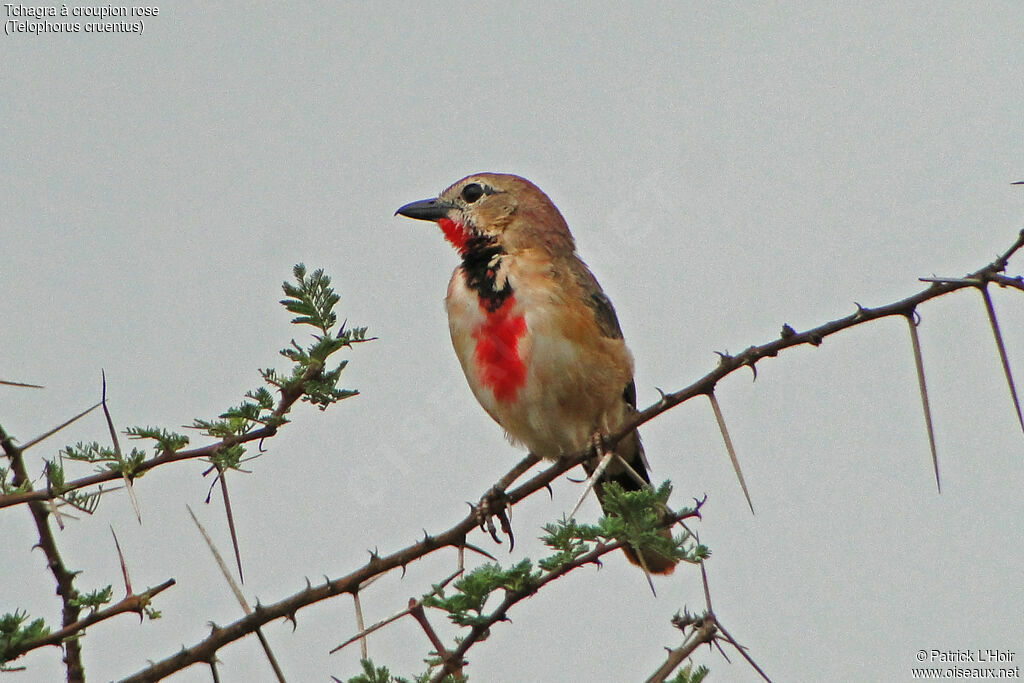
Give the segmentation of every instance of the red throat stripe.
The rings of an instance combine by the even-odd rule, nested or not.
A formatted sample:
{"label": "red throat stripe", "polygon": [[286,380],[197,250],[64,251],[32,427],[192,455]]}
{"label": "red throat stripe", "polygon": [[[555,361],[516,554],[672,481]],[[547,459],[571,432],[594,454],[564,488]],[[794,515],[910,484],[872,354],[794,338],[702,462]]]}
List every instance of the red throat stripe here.
{"label": "red throat stripe", "polygon": [[514,400],[519,388],[525,384],[526,367],[519,353],[518,342],[527,329],[523,315],[513,316],[510,313],[515,304],[514,296],[509,296],[498,309],[492,312],[487,312],[485,322],[473,333],[476,343],[474,350],[474,360],[481,383],[492,390],[497,401],[506,402]]}
{"label": "red throat stripe", "polygon": [[466,242],[468,238],[468,234],[461,224],[455,222],[447,218],[442,218],[438,220],[438,224],[441,229],[446,240],[449,241],[461,254],[465,249]]}

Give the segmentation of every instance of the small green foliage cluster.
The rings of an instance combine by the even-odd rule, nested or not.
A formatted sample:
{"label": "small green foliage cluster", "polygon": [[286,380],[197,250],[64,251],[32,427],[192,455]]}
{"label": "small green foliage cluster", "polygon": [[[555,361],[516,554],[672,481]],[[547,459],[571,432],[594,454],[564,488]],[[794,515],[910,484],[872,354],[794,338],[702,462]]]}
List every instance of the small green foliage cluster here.
{"label": "small green foliage cluster", "polygon": [[[68,460],[102,465],[101,470],[106,469],[130,477],[136,476],[136,470],[146,458],[146,451],[134,448],[126,455],[118,453],[114,448],[101,446],[98,442],[80,442],[75,445],[65,447],[60,453],[61,458]],[[58,461],[47,461],[48,484],[53,490],[62,491],[64,483],[62,462]]]}
{"label": "small green foliage cluster", "polygon": [[31,481],[22,482],[20,486],[14,486],[9,479],[11,475],[11,469],[0,466],[0,494],[5,495],[27,492],[31,486]]}
{"label": "small green foliage cluster", "polygon": [[[655,490],[627,491],[615,483],[603,484],[602,505],[607,514],[595,524],[580,524],[574,518],[546,525],[541,540],[555,552],[537,562],[538,570],[528,558],[503,569],[498,563],[488,563],[474,569],[454,582],[452,594],[447,594],[444,585],[435,585],[422,601],[423,606],[442,610],[458,626],[483,628],[480,640],[488,636],[487,628],[497,614],[485,612],[487,601],[498,590],[525,598],[555,573],[564,571],[575,562],[583,565],[591,559],[579,559],[602,546],[620,542],[644,551],[652,551],[687,562],[696,563],[710,556],[708,548],[686,533],[667,538],[663,530],[673,521],[667,504],[672,488],[667,480]],[[375,668],[369,661],[364,661],[362,675],[349,679],[346,683],[408,683],[403,679],[391,676],[386,668]],[[672,683],[700,683],[708,673],[708,668],[701,666],[694,669],[688,666],[677,672]],[[690,508],[679,512],[680,518],[696,510]],[[433,667],[440,663],[437,659],[428,661]]]}
{"label": "small green foliage cluster", "polygon": [[304,264],[294,266],[293,273],[297,284],[282,283],[286,298],[280,302],[290,312],[297,314],[291,323],[312,326],[320,331],[313,335],[313,343],[304,349],[292,339],[290,346],[279,352],[294,363],[290,376],[283,376],[271,369],[263,370],[261,374],[266,382],[276,387],[285,395],[301,388],[302,400],[316,405],[322,410],[334,403],[357,394],[355,390],[337,388],[337,382],[348,361],[341,361],[331,369],[327,364],[328,358],[336,352],[353,344],[367,340],[365,327],[347,329],[344,321],[337,332],[331,332],[338,320],[333,308],[340,299],[330,285],[331,279],[319,268],[308,275]]}
{"label": "small green foliage cluster", "polygon": [[70,604],[81,608],[93,609],[97,609],[102,605],[110,602],[112,595],[112,586],[109,585],[102,589],[98,589],[86,594],[83,594],[76,591],[74,597],[71,598]]}
{"label": "small green foliage cluster", "polygon": [[151,439],[155,441],[158,450],[165,452],[174,452],[179,450],[189,443],[189,437],[162,428],[148,427],[129,427],[125,431],[129,438],[138,439]]}
{"label": "small green foliage cluster", "polygon": [[[4,671],[4,664],[21,655],[23,645],[46,637],[52,632],[41,617],[29,622],[27,612],[16,611],[0,615],[0,672]],[[112,600],[112,586],[108,585],[103,588],[86,593],[75,592],[68,602],[72,606],[84,609],[96,610]],[[152,609],[153,615],[147,608],[146,612],[152,618],[158,618],[160,613]]]}
{"label": "small green foliage cluster", "polygon": [[[247,434],[259,426],[275,429],[288,421],[285,416],[293,400],[298,399],[314,404],[322,410],[335,403],[358,394],[355,390],[338,388],[338,381],[348,361],[342,360],[330,368],[328,361],[333,354],[356,343],[367,340],[365,327],[346,329],[344,322],[336,331],[337,315],[333,310],[340,298],[331,286],[331,279],[320,268],[309,274],[302,263],[293,268],[295,283],[284,282],[282,287],[286,297],[279,302],[290,312],[297,315],[290,321],[297,325],[308,325],[316,328],[311,343],[304,347],[293,340],[280,354],[294,363],[289,373],[281,373],[273,369],[261,369],[260,373],[266,385],[245,393],[245,401],[221,414],[216,420],[195,420],[192,426],[209,436],[227,440]],[[240,443],[234,443],[220,448],[210,461],[220,469],[237,469],[246,450]],[[276,389],[282,398],[279,404],[268,387]]]}
{"label": "small green foliage cluster", "polygon": [[44,620],[40,618],[28,622],[28,613],[15,610],[14,612],[0,615],[0,671],[4,671],[3,664],[11,659],[9,652],[13,652],[24,643],[44,638],[50,634],[50,630],[45,624]]}
{"label": "small green foliage cluster", "polygon": [[602,540],[600,525],[578,524],[574,518],[558,522],[546,524],[543,528],[545,533],[541,540],[556,552],[548,557],[542,559],[537,563],[544,571],[553,571],[575,560],[593,549],[593,545]]}
{"label": "small green foliage cluster", "polygon": [[[45,471],[48,489],[61,496],[68,504],[90,515],[98,506],[102,491],[88,491],[66,490],[65,479],[65,471],[61,459],[45,460]],[[62,457],[89,462],[104,462],[106,458],[101,459],[95,454],[102,450],[96,442],[89,444],[80,443],[75,446],[66,447],[61,453]],[[116,457],[111,450],[112,460],[116,461]],[[107,462],[108,467],[113,463]]]}
{"label": "small green foliage cluster", "polygon": [[484,611],[487,600],[497,590],[522,593],[533,592],[547,573],[557,572],[596,548],[598,544],[606,545],[620,541],[631,544],[637,549],[654,551],[666,556],[689,562],[698,562],[710,556],[707,546],[695,543],[689,533],[666,538],[664,531],[668,510],[666,503],[671,492],[671,483],[665,482],[656,490],[626,491],[614,483],[606,484],[602,494],[602,504],[608,513],[595,524],[581,524],[572,519],[545,525],[542,541],[556,552],[538,561],[537,571],[527,558],[506,569],[495,563],[479,566],[454,583],[455,593],[446,595],[443,587],[438,585],[423,600],[423,605],[444,610],[453,622],[461,626],[486,626],[492,619]]}
{"label": "small green foliage cluster", "polygon": [[[292,402],[298,398],[322,409],[359,392],[336,386],[348,361],[340,361],[332,367],[328,366],[329,357],[341,349],[366,340],[366,328],[347,329],[343,323],[337,330],[337,314],[333,311],[340,298],[331,286],[331,280],[320,268],[309,274],[304,265],[298,264],[293,269],[295,283],[282,283],[286,298],[280,301],[288,311],[296,314],[291,323],[316,327],[311,343],[304,348],[294,340],[279,353],[294,363],[289,373],[280,373],[273,369],[261,369],[260,373],[266,385],[248,391],[239,405],[231,407],[214,419],[195,419],[190,427],[212,438],[228,441],[209,459],[219,470],[238,469],[246,450],[242,443],[232,442],[259,427],[275,429],[288,421],[285,416]],[[94,463],[132,479],[143,474],[139,469],[148,456],[145,450],[134,448],[127,454],[119,454],[118,449],[91,442],[69,446],[60,452],[61,458],[47,462],[47,486],[80,509],[91,512],[98,502],[99,492],[84,494],[65,490],[64,460]],[[190,443],[189,437],[160,427],[136,426],[125,429],[128,438],[152,440],[158,453],[175,453]],[[4,493],[14,493],[13,487],[1,483]],[[272,394],[275,388],[282,395],[279,403]]]}
{"label": "small green foliage cluster", "polygon": [[218,416],[216,420],[195,419],[191,426],[209,436],[221,439],[226,439],[246,434],[258,425],[275,426],[282,424],[286,421],[274,416],[272,412],[275,404],[273,397],[266,388],[261,387],[245,394],[246,400],[239,405],[230,408]]}
{"label": "small green foliage cluster", "polygon": [[[215,420],[194,419],[192,427],[214,438],[227,439],[244,435],[259,425],[276,427],[287,422],[283,417],[277,416],[273,413],[275,402],[269,391],[264,386],[245,393],[246,401],[225,411]],[[234,443],[218,449],[209,460],[220,469],[237,469],[246,450],[240,443]]]}
{"label": "small green foliage cluster", "polygon": [[668,683],[701,683],[709,675],[710,671],[705,665],[700,665],[695,668],[691,664],[687,664],[679,669],[674,677],[668,680]]}
{"label": "small green foliage cluster", "polygon": [[[428,683],[433,675],[433,665],[424,673],[416,676],[412,679],[392,675],[386,667],[376,667],[371,660],[361,659],[362,673],[345,681],[345,683]],[[467,683],[468,678],[463,676],[457,677],[449,674],[442,679],[442,683]]]}
{"label": "small green foliage cluster", "polygon": [[454,583],[456,593],[447,597],[443,587],[438,585],[433,586],[433,592],[425,597],[423,601],[424,606],[437,608],[447,612],[450,619],[459,626],[485,626],[489,620],[489,615],[484,614],[483,610],[488,599],[495,590],[502,589],[509,591],[530,591],[534,589],[542,575],[540,571],[535,571],[529,559],[524,559],[506,570],[496,563],[489,563],[476,568],[462,577]]}
{"label": "small green foliage cluster", "polygon": [[[539,566],[546,571],[553,571],[593,550],[597,543],[608,544],[621,541],[638,550],[655,552],[663,556],[694,563],[711,556],[706,546],[694,542],[688,533],[679,534],[669,538],[663,533],[669,512],[667,502],[672,490],[670,482],[666,481],[657,489],[626,491],[614,482],[603,484],[602,505],[607,514],[595,524],[581,524],[572,519],[545,525],[542,541],[557,552],[539,561]],[[693,508],[679,511],[686,515]]]}
{"label": "small green foliage cluster", "polygon": [[[667,538],[663,531],[669,511],[667,503],[672,490],[671,482],[667,480],[655,490],[626,491],[614,483],[604,485],[602,505],[606,508],[607,515],[600,522],[602,534],[612,539],[621,540],[640,550],[651,550],[668,557],[691,563],[697,563],[711,556],[709,549],[696,541],[688,531]],[[695,507],[678,511],[684,515],[695,512]]]}
{"label": "small green foliage cluster", "polygon": [[[85,494],[72,491],[65,492],[65,473],[63,464],[64,460],[97,464],[101,465],[100,471],[109,470],[133,479],[145,473],[138,470],[148,457],[145,450],[134,448],[126,455],[120,452],[118,448],[102,446],[95,442],[80,442],[72,446],[68,446],[61,450],[59,459],[49,460],[45,463],[48,489],[62,495],[71,505],[92,513],[100,494],[95,492]],[[158,449],[164,452],[175,452],[189,443],[188,437],[161,428],[151,427],[129,427],[124,432],[132,439],[155,439]]]}

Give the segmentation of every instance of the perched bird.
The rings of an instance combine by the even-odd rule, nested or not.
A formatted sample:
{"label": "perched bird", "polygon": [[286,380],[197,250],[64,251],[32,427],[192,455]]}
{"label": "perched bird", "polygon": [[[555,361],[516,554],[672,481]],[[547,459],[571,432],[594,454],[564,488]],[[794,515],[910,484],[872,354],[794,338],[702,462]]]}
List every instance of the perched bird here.
{"label": "perched bird", "polygon": [[[576,255],[574,240],[562,215],[549,198],[531,182],[515,175],[483,173],[460,179],[435,198],[414,202],[401,207],[396,213],[411,218],[436,222],[461,259],[448,285],[446,304],[453,346],[476,399],[514,443],[521,444],[536,456],[551,459],[584,451],[601,435],[615,432],[637,409],[632,357],[625,344],[614,308],[588,267]],[[648,483],[647,464],[636,430],[615,445],[615,453]],[[642,484],[614,457],[594,487],[601,501],[604,482],[615,481],[627,490],[638,490]],[[653,573],[671,574],[676,560],[648,551],[640,559],[633,548],[626,548],[628,558]],[[589,460],[584,467],[592,474],[599,464]]]}

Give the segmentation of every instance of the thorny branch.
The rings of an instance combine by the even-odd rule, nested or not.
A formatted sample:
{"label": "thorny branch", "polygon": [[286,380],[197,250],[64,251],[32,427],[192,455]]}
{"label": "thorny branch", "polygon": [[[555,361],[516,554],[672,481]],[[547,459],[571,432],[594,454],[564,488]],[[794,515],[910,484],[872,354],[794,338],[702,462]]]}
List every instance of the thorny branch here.
{"label": "thorny branch", "polygon": [[669,651],[666,661],[647,679],[645,683],[661,683],[702,645],[714,642],[718,632],[718,626],[714,615],[709,611],[703,615],[698,617],[679,618],[673,622],[683,629],[691,629],[680,646]]}
{"label": "thorny branch", "polygon": [[700,567],[705,599],[705,611],[699,615],[692,615],[685,611],[682,615],[677,614],[671,622],[685,634],[683,642],[679,647],[669,650],[666,660],[646,681],[646,683],[660,683],[668,678],[684,660],[690,657],[697,648],[705,644],[715,644],[724,655],[720,640],[735,648],[754,670],[767,682],[772,681],[763,670],[751,657],[744,647],[739,644],[719,621],[712,606],[706,568],[702,560]]}
{"label": "thorny branch", "polygon": [[[225,627],[213,626],[210,635],[202,641],[124,679],[124,683],[141,683],[145,681],[155,681],[197,663],[210,661],[218,650],[228,644],[248,635],[265,624],[282,618],[294,621],[299,609],[340,594],[354,594],[369,579],[397,568],[401,568],[439,549],[447,547],[460,548],[467,547],[466,536],[479,525],[479,517],[473,509],[458,523],[446,531],[434,536],[426,535],[418,542],[385,556],[372,555],[366,564],[343,577],[315,586],[309,585],[303,590],[273,604],[256,606],[253,612]],[[590,455],[589,451],[556,462],[525,483],[510,491],[507,497],[510,502],[516,502],[544,488],[564,472],[579,464]],[[522,469],[519,464],[513,470]]]}
{"label": "thorny branch", "polygon": [[[332,654],[344,648],[348,645],[358,640],[364,643],[366,636],[403,617],[414,613],[418,608],[422,608],[424,598],[417,599],[410,599],[406,608],[396,614],[377,622],[369,627],[364,627],[360,624],[360,631],[334,648],[329,652]],[[452,581],[462,574],[464,570],[460,568],[445,579],[430,592],[427,597],[435,595]],[[366,659],[365,647],[363,649],[361,658]]]}
{"label": "thorny branch", "polygon": [[[690,385],[676,392],[664,394],[658,402],[639,412],[621,428],[606,439],[606,446],[611,447],[638,427],[670,409],[697,396],[711,394],[720,380],[743,367],[754,367],[759,360],[776,356],[784,349],[805,344],[819,346],[824,338],[849,328],[888,316],[911,316],[919,305],[931,299],[968,287],[983,287],[989,283],[1024,291],[1024,278],[1003,276],[1009,258],[1024,246],[1024,229],[1015,242],[993,262],[963,278],[926,280],[929,286],[913,295],[891,304],[874,308],[859,307],[855,313],[799,333],[786,325],[778,339],[758,346],[752,346],[736,356],[722,355],[717,367]],[[311,586],[277,603],[257,606],[253,613],[225,627],[215,627],[206,639],[124,680],[131,682],[154,681],[198,662],[210,662],[218,649],[253,632],[262,625],[280,618],[294,620],[298,609],[342,593],[355,593],[367,579],[408,564],[444,547],[462,548],[466,546],[466,536],[480,522],[476,512],[472,511],[450,529],[434,536],[426,535],[423,540],[383,557],[374,554],[365,565],[345,576],[315,587]],[[562,474],[593,456],[593,448],[574,455],[561,458],[506,494],[505,499],[510,506],[546,487]],[[501,483],[507,486],[525,469],[525,460],[503,477]],[[453,654],[464,654],[465,650],[461,645]],[[603,550],[610,551],[614,546],[605,546]]]}
{"label": "thorny branch", "polygon": [[[1024,278],[1003,275],[1009,258],[1024,246],[1023,230],[1012,246],[991,263],[963,278],[927,279],[928,287],[900,301],[875,308],[858,307],[855,313],[799,333],[786,324],[779,338],[758,346],[751,346],[737,356],[722,354],[717,367],[685,388],[666,394],[656,403],[639,412],[605,441],[607,447],[613,446],[636,428],[672,408],[697,396],[711,395],[720,380],[745,366],[756,371],[756,363],[785,349],[805,344],[816,346],[826,337],[855,326],[888,316],[912,317],[918,306],[931,299],[968,287],[984,290],[988,283],[1024,291]],[[210,635],[198,643],[146,668],[125,681],[155,681],[196,663],[213,663],[219,649],[253,632],[266,623],[282,618],[294,621],[298,610],[313,603],[344,593],[354,594],[368,580],[446,547],[467,548],[466,536],[479,524],[479,516],[472,510],[468,515],[448,530],[433,536],[427,535],[420,541],[385,556],[372,554],[369,561],[346,576],[304,589],[276,603],[256,606],[252,613],[225,627],[213,626]],[[185,451],[166,452],[142,463],[136,472],[142,472],[168,463],[199,457],[208,457],[220,448],[273,436],[278,426],[269,425],[243,435],[226,438],[218,443]],[[507,493],[505,498],[510,506],[545,487],[561,475],[594,455],[592,449],[561,458]],[[29,491],[0,497],[0,507],[29,502],[38,521],[37,509],[41,514],[44,528],[46,511],[41,502],[58,497],[52,491]],[[570,563],[559,573],[553,573],[549,581],[618,547],[618,543],[599,547]],[[120,473],[110,472],[90,476],[69,483],[67,489],[75,489],[119,478]],[[504,617],[510,607],[523,598],[510,593],[494,613],[496,620]],[[458,662],[476,639],[468,636],[450,655],[449,662]],[[282,396],[276,415],[283,415],[301,395],[297,390],[294,395]],[[506,487],[524,470],[521,463],[501,480]],[[64,569],[53,546],[58,586],[64,580],[70,583],[70,574],[64,579],[57,574]],[[40,528],[41,546],[53,535]],[[73,625],[77,618],[69,620],[65,613],[65,625]],[[3,445],[6,451],[11,443],[4,436]],[[711,622],[732,642],[717,622]],[[49,560],[52,553],[43,547]]]}
{"label": "thorny branch", "polygon": [[[922,278],[929,286],[913,295],[894,303],[874,308],[865,308],[858,305],[855,313],[802,332],[797,332],[785,324],[779,338],[758,346],[752,346],[737,355],[721,354],[719,363],[716,368],[688,386],[673,393],[663,394],[659,401],[638,413],[607,439],[609,445],[613,446],[639,426],[670,409],[697,396],[712,395],[718,382],[742,367],[750,367],[756,376],[756,363],[765,358],[777,356],[780,351],[792,347],[807,344],[818,347],[826,337],[855,326],[885,317],[898,316],[913,316],[918,306],[926,301],[968,287],[977,288],[984,292],[989,283],[1024,291],[1024,276],[1010,277],[1003,274],[1010,258],[1024,246],[1024,230],[1021,230],[1015,242],[991,263],[963,278]],[[1008,380],[1010,382],[1009,371],[1003,355]],[[1011,393],[1016,394],[1011,380]]]}
{"label": "thorny branch", "polygon": [[[472,626],[470,632],[460,640],[457,648],[452,651],[437,650],[444,661],[442,668],[432,676],[431,683],[439,683],[449,674],[460,674],[466,652],[477,642],[488,633],[491,627],[498,622],[507,620],[508,611],[517,603],[533,595],[549,583],[580,567],[590,564],[599,564],[601,556],[625,546],[625,540],[607,544],[599,543],[590,551],[543,574],[537,581],[517,590],[508,590],[502,603],[483,621]],[[700,509],[704,501],[700,500],[693,508],[682,511],[665,520],[665,526],[669,528],[682,520],[700,516]]]}
{"label": "thorny branch", "polygon": [[[245,598],[239,586],[232,577],[228,568],[215,544],[189,505],[185,505],[189,514],[214,558],[222,574],[237,602],[245,614],[250,614],[252,610]],[[268,661],[278,680],[282,683],[286,680],[275,655],[269,643],[261,629],[257,628],[255,632]]]}
{"label": "thorny branch", "polygon": [[[68,569],[57,547],[56,541],[48,520],[50,509],[44,502],[34,501],[28,505],[35,524],[39,539],[38,547],[42,548],[47,560],[47,565],[57,584],[56,594],[60,596],[62,603],[62,625],[65,630],[78,623],[81,607],[74,602],[77,592],[73,585],[76,573]],[[22,449],[15,445],[10,437],[0,427],[0,446],[10,461],[14,486],[31,486],[25,465]],[[83,681],[84,677],[80,644],[77,638],[68,638],[63,649],[68,682]]]}
{"label": "thorny branch", "polygon": [[[306,350],[293,341],[281,354],[296,364],[290,376],[282,376],[272,369],[260,371],[266,385],[277,387],[281,398],[275,402],[265,386],[245,395],[251,401],[230,409],[216,421],[195,420],[194,427],[221,441],[205,447],[179,451],[189,439],[161,430],[137,428],[127,431],[130,436],[156,439],[161,446],[158,456],[139,463],[143,453],[133,450],[130,464],[121,452],[116,429],[106,403],[106,383],[104,374],[102,400],[97,404],[21,447],[0,428],[0,446],[12,465],[3,472],[2,491],[15,491],[8,495],[0,495],[0,508],[26,503],[36,523],[39,540],[63,604],[63,627],[53,635],[39,618],[27,629],[17,632],[21,617],[16,613],[4,616],[4,638],[1,642],[3,663],[32,649],[50,644],[63,644],[68,681],[84,680],[79,638],[88,626],[129,610],[154,617],[157,613],[148,606],[152,596],[175,584],[173,579],[138,596],[133,593],[120,549],[114,537],[126,587],[126,597],[117,604],[101,610],[98,605],[109,599],[110,588],[84,597],[72,586],[77,573],[67,569],[59,553],[46,515],[54,514],[57,522],[62,522],[55,503],[58,498],[85,511],[69,493],[78,489],[122,476],[137,516],[142,521],[132,487],[132,479],[154,467],[189,458],[208,457],[221,473],[220,480],[223,485],[223,468],[217,457],[231,464],[242,451],[240,444],[273,436],[296,401],[306,400],[323,409],[358,392],[337,388],[337,380],[347,361],[328,369],[326,359],[339,350],[367,340],[364,327],[346,331],[344,322],[337,334],[331,332],[338,320],[333,310],[339,299],[322,269],[309,273],[302,263],[292,269],[298,284],[283,283],[286,298],[279,303],[296,316],[290,322],[317,327],[319,334],[313,334],[314,343]],[[24,451],[98,407],[102,407],[113,445],[110,469],[67,485],[61,467],[46,466],[46,489],[36,492],[24,462]],[[78,618],[87,605],[93,609],[85,618]],[[88,500],[97,500],[103,489],[88,495]],[[8,640],[6,631],[13,622],[14,637]],[[74,459],[92,460],[86,445],[86,456]],[[213,658],[208,661],[216,678]],[[249,431],[255,423],[262,427]],[[228,507],[228,522],[233,522]]]}
{"label": "thorny branch", "polygon": [[32,641],[28,641],[8,651],[9,658],[14,659],[28,652],[41,647],[59,645],[63,642],[74,640],[76,636],[80,635],[90,626],[118,615],[130,612],[136,613],[141,617],[154,596],[176,584],[173,578],[138,594],[130,594],[116,603],[99,610],[93,611],[82,618],[44,637]]}
{"label": "thorny branch", "polygon": [[[80,617],[82,607],[75,602],[79,592],[73,586],[77,572],[68,569],[57,547],[55,538],[47,518],[51,513],[50,505],[42,501],[30,501],[28,505],[37,529],[39,540],[38,546],[42,549],[47,559],[47,564],[57,583],[57,593],[62,599],[62,628],[43,637],[23,642],[6,650],[5,655],[10,661],[38,648],[54,645],[63,645],[68,681],[84,681],[84,671],[78,637],[90,626],[126,612],[135,612],[141,616],[153,597],[175,584],[175,579],[170,579],[159,585],[137,594],[133,594],[122,563],[128,593],[122,600],[105,608],[92,611],[84,617]],[[26,485],[28,481],[22,449],[15,445],[0,426],[0,446],[10,461],[14,486]]]}
{"label": "thorny branch", "polygon": [[[255,441],[259,441],[275,436],[281,425],[276,421],[243,434],[226,437],[218,442],[186,450],[165,451],[154,457],[146,460],[133,469],[133,476],[138,476],[152,469],[175,462],[199,458],[209,458],[220,450],[236,445]],[[30,490],[18,493],[0,495],[0,508],[38,501],[47,501],[60,497],[67,492],[122,478],[122,474],[118,471],[108,470],[89,475],[69,482],[58,492],[51,489]],[[298,381],[292,391],[283,392],[273,413],[274,418],[281,419],[303,395],[302,381]],[[320,368],[312,367],[307,370],[308,379],[318,372]]]}

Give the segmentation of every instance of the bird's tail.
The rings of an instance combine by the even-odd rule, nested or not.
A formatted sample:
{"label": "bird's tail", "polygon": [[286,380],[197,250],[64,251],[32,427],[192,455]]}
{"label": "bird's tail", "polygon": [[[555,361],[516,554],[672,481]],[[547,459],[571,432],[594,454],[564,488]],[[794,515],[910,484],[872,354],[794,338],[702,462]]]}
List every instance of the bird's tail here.
{"label": "bird's tail", "polygon": [[[622,439],[616,447],[615,452],[633,469],[631,473],[616,457],[611,460],[595,485],[595,492],[604,510],[608,513],[605,503],[604,484],[611,482],[617,483],[625,491],[639,491],[645,486],[633,475],[634,471],[649,487],[650,483],[647,465],[638,433],[635,430],[632,434]],[[653,574],[667,575],[672,573],[678,560],[668,557],[656,552],[648,550],[641,552],[629,545],[622,547],[629,561]],[[589,475],[597,468],[598,462],[589,462],[583,464]],[[671,528],[666,526],[661,533],[667,539],[672,539]],[[662,512],[666,516],[672,513],[666,506]]]}

